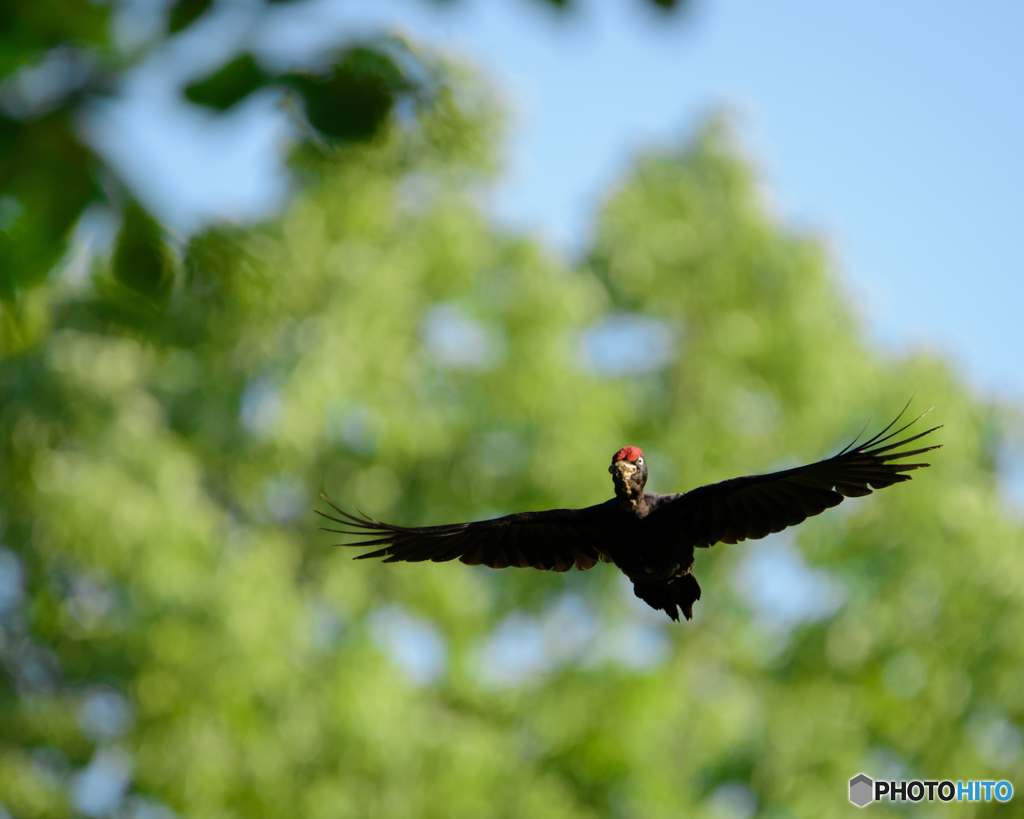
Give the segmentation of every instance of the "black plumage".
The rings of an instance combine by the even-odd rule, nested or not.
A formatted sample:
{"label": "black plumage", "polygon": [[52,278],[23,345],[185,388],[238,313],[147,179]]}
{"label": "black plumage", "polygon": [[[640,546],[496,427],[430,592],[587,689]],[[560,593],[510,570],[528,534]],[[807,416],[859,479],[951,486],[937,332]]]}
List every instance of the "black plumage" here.
{"label": "black plumage", "polygon": [[701,589],[692,573],[694,549],[766,537],[837,505],[846,497],[858,497],[912,478],[907,473],[930,464],[903,461],[940,447],[932,446],[907,450],[902,448],[935,431],[938,427],[892,442],[923,415],[891,433],[903,413],[886,428],[863,443],[853,442],[835,456],[818,462],[769,474],[746,476],[704,486],[683,494],[644,493],[648,467],[639,448],[627,446],[615,454],[609,469],[613,476],[616,497],[590,508],[518,513],[490,520],[426,527],[401,527],[345,512],[324,497],[338,516],[316,512],[341,527],[325,530],[364,538],[348,545],[381,547],[356,559],[382,558],[384,562],[459,561],[494,568],[520,567],[563,572],[575,567],[586,571],[601,561],[615,564],[633,580],[635,595],[677,621],[680,609],[688,620]]}

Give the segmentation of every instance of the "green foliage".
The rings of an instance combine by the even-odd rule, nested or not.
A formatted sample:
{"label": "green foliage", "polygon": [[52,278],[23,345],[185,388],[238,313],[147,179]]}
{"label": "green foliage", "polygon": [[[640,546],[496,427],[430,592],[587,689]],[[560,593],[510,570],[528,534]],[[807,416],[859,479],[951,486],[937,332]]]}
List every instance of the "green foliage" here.
{"label": "green foliage", "polygon": [[186,97],[192,102],[222,111],[231,107],[251,93],[266,85],[271,79],[259,66],[251,55],[246,54],[237,58],[206,79],[188,86],[185,91]]}
{"label": "green foliage", "polygon": [[326,76],[293,74],[284,78],[285,83],[295,89],[303,99],[305,114],[310,124],[325,136],[348,141],[368,140],[377,133],[390,113],[398,95],[413,89],[410,81],[391,57],[375,50],[359,47],[346,50],[339,58]]}
{"label": "green foliage", "polygon": [[97,332],[116,329],[143,332],[151,331],[159,322],[166,309],[174,281],[175,259],[169,246],[165,243],[161,228],[140,205],[130,201],[124,211],[123,222],[115,243],[108,270],[100,269],[93,281],[94,294],[79,304],[69,303],[65,316],[66,325]]}
{"label": "green foliage", "polygon": [[5,0],[0,7],[0,78],[5,76],[21,66],[36,59],[46,50],[67,42],[96,46],[106,43],[109,6],[84,0],[62,0],[58,3],[35,0]]}
{"label": "green foliage", "polygon": [[213,5],[213,0],[179,0],[171,6],[168,22],[168,30],[173,34],[186,28],[209,10]]}
{"label": "green foliage", "polygon": [[99,193],[90,170],[89,153],[72,134],[68,115],[62,110],[45,116],[20,122],[0,115],[0,223],[0,299],[11,300],[18,289],[39,284],[64,252],[65,239],[84,206]]}
{"label": "green foliage", "polygon": [[[70,230],[89,202],[108,198],[96,181],[102,179],[108,188],[119,186],[116,173],[79,141],[72,125],[82,105],[114,92],[123,76],[161,44],[159,38],[123,53],[111,39],[111,3],[84,0],[6,0],[0,8],[0,303],[6,303],[0,323],[20,337],[32,336],[19,324],[24,307],[13,304],[21,293],[39,285],[66,252]],[[475,137],[479,131],[471,124],[457,121],[457,106],[451,106],[444,74],[425,62],[398,38],[391,37],[342,50],[324,72],[296,72],[277,77],[263,69],[252,55],[240,54],[209,76],[182,89],[187,99],[222,113],[255,91],[278,82],[296,91],[309,128],[297,152],[299,163],[341,144],[378,138],[391,123],[398,101],[406,100],[418,108],[447,104],[449,115],[435,120],[451,123],[451,132],[444,139]],[[167,34],[178,36],[200,19],[216,12],[213,0],[177,0],[167,8]],[[33,91],[26,94],[19,80],[34,70]],[[263,11],[295,0],[266,0]]]}
{"label": "green foliage", "polygon": [[[74,3],[52,10],[43,2],[0,10],[0,302],[15,302],[20,293],[38,286],[65,255],[71,230],[88,203],[105,201],[113,189],[126,196],[114,171],[79,140],[73,125],[79,107],[116,88],[119,75],[114,68],[131,69],[129,54],[114,58],[105,36],[106,12],[86,13]],[[420,108],[434,103],[434,71],[395,37],[341,51],[323,75],[295,73],[277,77],[263,70],[252,55],[243,54],[182,91],[192,102],[223,112],[261,88],[277,83],[291,87],[299,96],[306,120],[305,139],[297,151],[300,164],[312,154],[322,154],[338,143],[364,141],[382,135],[391,125],[396,102],[406,96]],[[170,8],[170,32],[181,31],[209,10],[210,3],[185,0]],[[3,74],[17,67],[20,72],[38,72],[27,94],[19,73]],[[2,16],[12,12],[14,23],[5,30]],[[70,20],[52,23],[67,11]],[[150,52],[143,48],[135,57],[140,59]],[[19,309],[11,305],[7,314],[17,314]],[[39,73],[49,60],[49,69]]]}
{"label": "green foliage", "polygon": [[112,278],[120,284],[153,301],[166,299],[171,281],[170,258],[159,226],[140,206],[133,202],[126,207],[123,224],[113,253],[111,268]]}

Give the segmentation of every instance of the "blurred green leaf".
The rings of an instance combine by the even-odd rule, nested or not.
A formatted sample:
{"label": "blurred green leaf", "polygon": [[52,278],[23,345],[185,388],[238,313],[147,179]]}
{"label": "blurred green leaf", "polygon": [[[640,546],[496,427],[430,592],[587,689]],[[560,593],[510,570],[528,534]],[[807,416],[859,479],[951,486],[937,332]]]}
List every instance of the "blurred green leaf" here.
{"label": "blurred green leaf", "polygon": [[312,126],[326,136],[347,141],[365,141],[377,134],[387,119],[399,94],[411,90],[412,84],[392,58],[385,54],[368,48],[359,47],[344,51],[327,75],[290,74],[281,78],[283,82],[298,92],[303,100],[306,117]]}
{"label": "blurred green leaf", "polygon": [[173,279],[173,261],[159,225],[144,209],[133,201],[125,207],[123,224],[117,239],[111,262],[111,272],[115,281],[154,303],[166,301]]}
{"label": "blurred green leaf", "polygon": [[269,83],[271,79],[259,66],[251,55],[246,54],[239,57],[226,65],[208,78],[190,85],[185,90],[186,97],[194,103],[222,111],[231,107],[250,94]]}
{"label": "blurred green leaf", "polygon": [[0,221],[0,297],[10,299],[19,288],[37,285],[65,252],[69,231],[85,205],[99,194],[99,188],[92,174],[92,155],[76,138],[69,126],[67,113],[58,111],[47,116],[27,121],[19,121],[0,116],[0,191],[3,191]]}
{"label": "blurred green leaf", "polygon": [[170,9],[168,25],[168,29],[172,34],[185,29],[212,7],[214,0],[178,0]]}
{"label": "blurred green leaf", "polygon": [[110,12],[110,5],[81,0],[62,0],[58,3],[41,0],[5,0],[0,5],[0,79],[20,66],[37,58],[46,51],[61,44],[70,43],[102,47],[107,43]]}
{"label": "blurred green leaf", "polygon": [[184,264],[185,276],[185,285],[188,291],[201,298],[209,297],[218,300],[230,289],[235,272],[244,258],[244,252],[238,242],[238,238],[223,228],[215,228],[192,237],[186,251]]}

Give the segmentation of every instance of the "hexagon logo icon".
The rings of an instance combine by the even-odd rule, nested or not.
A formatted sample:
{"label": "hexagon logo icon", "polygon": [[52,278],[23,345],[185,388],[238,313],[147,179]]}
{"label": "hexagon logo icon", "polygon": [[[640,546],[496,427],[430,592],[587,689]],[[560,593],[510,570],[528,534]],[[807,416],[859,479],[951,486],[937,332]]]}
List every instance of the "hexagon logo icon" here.
{"label": "hexagon logo icon", "polygon": [[857,775],[849,780],[849,800],[857,806],[862,808],[873,801],[873,780],[862,773]]}

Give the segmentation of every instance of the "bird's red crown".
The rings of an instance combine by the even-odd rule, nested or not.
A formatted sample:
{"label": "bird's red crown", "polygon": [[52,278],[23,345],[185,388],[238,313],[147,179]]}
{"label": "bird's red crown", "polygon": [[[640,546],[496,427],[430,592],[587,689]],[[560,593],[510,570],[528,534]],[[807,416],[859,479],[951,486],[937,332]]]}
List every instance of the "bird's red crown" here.
{"label": "bird's red crown", "polygon": [[619,450],[613,457],[612,462],[613,464],[621,460],[626,460],[631,462],[635,462],[644,455],[643,454],[640,448],[633,446],[627,446]]}

